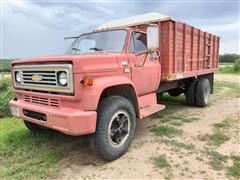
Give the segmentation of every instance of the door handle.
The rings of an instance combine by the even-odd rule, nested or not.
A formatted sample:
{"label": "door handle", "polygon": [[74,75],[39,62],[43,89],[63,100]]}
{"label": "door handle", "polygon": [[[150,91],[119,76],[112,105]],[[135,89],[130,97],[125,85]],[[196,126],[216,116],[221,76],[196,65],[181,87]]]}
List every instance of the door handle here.
{"label": "door handle", "polygon": [[135,64],[135,67],[143,67],[145,65],[141,64]]}

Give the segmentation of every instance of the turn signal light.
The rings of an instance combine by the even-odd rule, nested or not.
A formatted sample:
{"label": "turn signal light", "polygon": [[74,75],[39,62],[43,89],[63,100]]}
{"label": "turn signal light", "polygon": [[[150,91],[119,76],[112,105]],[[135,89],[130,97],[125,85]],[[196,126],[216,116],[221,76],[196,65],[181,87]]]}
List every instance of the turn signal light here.
{"label": "turn signal light", "polygon": [[93,84],[93,79],[90,77],[84,77],[82,81],[81,81],[84,86],[92,86]]}

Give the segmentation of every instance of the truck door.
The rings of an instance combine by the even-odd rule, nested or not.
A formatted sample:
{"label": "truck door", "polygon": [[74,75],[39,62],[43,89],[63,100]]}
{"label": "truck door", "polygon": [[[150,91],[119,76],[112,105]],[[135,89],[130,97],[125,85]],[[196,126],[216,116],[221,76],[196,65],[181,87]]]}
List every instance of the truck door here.
{"label": "truck door", "polygon": [[130,45],[128,51],[128,57],[131,68],[131,78],[137,90],[139,96],[151,93],[156,91],[160,83],[161,71],[161,67],[158,59],[155,59],[153,53],[151,52],[147,52],[147,38],[145,33],[137,32],[132,32],[131,36]]}

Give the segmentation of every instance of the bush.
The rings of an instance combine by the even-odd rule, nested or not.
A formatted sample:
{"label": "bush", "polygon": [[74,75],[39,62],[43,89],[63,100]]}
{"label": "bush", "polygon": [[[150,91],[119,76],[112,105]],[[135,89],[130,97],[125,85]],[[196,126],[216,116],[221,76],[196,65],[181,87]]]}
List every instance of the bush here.
{"label": "bush", "polygon": [[1,61],[0,66],[0,72],[10,72],[11,62],[14,60],[10,59],[0,59],[0,63]]}
{"label": "bush", "polygon": [[240,58],[239,58],[235,60],[234,63],[233,67],[234,71],[240,71]]}
{"label": "bush", "polygon": [[15,97],[15,93],[12,90],[11,81],[10,77],[5,77],[2,79],[0,79],[1,82],[0,87],[0,95],[1,99],[0,104],[0,118],[7,117],[7,116],[11,116],[10,110],[9,109],[8,102]]}

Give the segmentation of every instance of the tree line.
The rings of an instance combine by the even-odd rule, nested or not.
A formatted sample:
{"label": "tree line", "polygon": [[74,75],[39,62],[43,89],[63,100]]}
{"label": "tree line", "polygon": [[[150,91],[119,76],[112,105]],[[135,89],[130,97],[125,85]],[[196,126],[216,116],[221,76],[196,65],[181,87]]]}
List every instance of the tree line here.
{"label": "tree line", "polygon": [[[240,55],[238,54],[222,54],[224,55],[220,55],[219,58],[219,62],[222,63],[234,63],[236,59],[239,59],[240,57]],[[0,72],[10,72],[10,65],[13,60],[9,59],[1,59],[0,62],[1,60],[0,67]]]}

